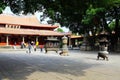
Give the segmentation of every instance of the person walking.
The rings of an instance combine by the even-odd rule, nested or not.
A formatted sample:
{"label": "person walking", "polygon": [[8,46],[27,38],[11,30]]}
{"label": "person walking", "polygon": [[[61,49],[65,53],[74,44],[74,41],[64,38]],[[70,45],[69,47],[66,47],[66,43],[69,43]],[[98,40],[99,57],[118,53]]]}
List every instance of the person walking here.
{"label": "person walking", "polygon": [[34,46],[34,51],[36,51],[39,44],[39,42],[37,41]]}
{"label": "person walking", "polygon": [[31,53],[32,46],[31,43],[28,43],[28,53]]}
{"label": "person walking", "polygon": [[43,45],[40,45],[40,49],[42,53],[43,50]]}

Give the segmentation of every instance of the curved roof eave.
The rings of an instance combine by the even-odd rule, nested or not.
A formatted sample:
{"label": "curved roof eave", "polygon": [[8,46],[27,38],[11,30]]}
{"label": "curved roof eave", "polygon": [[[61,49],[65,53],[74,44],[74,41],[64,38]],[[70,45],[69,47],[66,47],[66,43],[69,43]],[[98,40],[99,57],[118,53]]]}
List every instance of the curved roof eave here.
{"label": "curved roof eave", "polygon": [[45,24],[41,24],[35,16],[31,16],[27,17],[28,16],[18,16],[12,15],[0,14],[0,19],[1,17],[0,22],[2,24],[9,24],[13,25],[11,24],[15,25],[26,26],[30,27],[29,26],[41,28],[47,28],[54,29],[58,27],[59,26]]}

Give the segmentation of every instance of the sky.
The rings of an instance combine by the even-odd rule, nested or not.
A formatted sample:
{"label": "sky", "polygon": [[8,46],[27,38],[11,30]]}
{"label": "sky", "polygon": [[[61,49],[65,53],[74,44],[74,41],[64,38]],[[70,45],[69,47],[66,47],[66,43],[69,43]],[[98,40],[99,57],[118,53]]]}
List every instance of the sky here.
{"label": "sky", "polygon": [[[69,32],[69,28],[63,27],[61,27],[59,23],[55,23],[59,25],[59,28],[63,29],[64,32]],[[41,20],[39,19],[40,15],[44,14],[41,12],[36,12],[35,15],[36,15],[38,20]],[[45,24],[49,24],[46,22],[51,19],[49,17],[47,18],[43,21],[41,23]]]}
{"label": "sky", "polygon": [[[14,14],[11,10],[9,6],[8,5],[5,9],[4,11],[3,9],[3,13],[6,14],[10,14],[14,15]],[[39,18],[41,17],[39,16],[43,14],[43,12],[38,12],[38,10],[35,14],[35,15],[40,22],[40,19]],[[59,25],[59,28],[63,29],[64,32],[69,32],[69,29],[65,27],[60,27],[62,26],[58,23],[55,24]],[[43,21],[40,23],[44,24],[48,24],[47,21],[51,19],[48,17]],[[30,16],[30,15],[29,14],[29,16]]]}

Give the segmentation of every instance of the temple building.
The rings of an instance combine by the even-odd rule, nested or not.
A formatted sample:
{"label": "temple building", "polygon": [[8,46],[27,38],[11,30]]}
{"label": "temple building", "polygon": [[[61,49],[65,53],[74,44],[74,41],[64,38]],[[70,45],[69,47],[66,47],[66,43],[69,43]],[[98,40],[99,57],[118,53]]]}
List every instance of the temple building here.
{"label": "temple building", "polygon": [[57,37],[59,38],[63,36],[63,34],[55,31],[53,30],[58,27],[58,26],[46,24],[41,24],[38,20],[36,16],[19,16],[11,14],[6,14],[2,13],[4,14],[0,14],[0,46],[5,46],[12,45],[17,44],[15,45],[20,45],[22,41],[23,42],[26,43],[30,41],[34,41],[34,42],[38,41],[40,45],[41,44],[45,45],[44,44],[44,42],[47,37]]}

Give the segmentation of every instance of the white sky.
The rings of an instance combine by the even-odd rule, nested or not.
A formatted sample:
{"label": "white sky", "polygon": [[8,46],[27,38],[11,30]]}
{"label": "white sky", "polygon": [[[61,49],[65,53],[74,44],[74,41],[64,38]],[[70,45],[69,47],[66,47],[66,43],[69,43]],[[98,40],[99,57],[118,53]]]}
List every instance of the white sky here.
{"label": "white sky", "polygon": [[[40,15],[44,14],[41,12],[36,12],[35,15],[36,15],[38,20],[40,21],[39,17],[40,19]],[[57,23],[61,29],[63,29],[64,32],[69,32],[69,29],[65,27],[62,27],[58,24],[60,23]],[[41,23],[45,24],[49,24],[46,22],[51,19],[49,17],[47,18],[43,21]]]}

